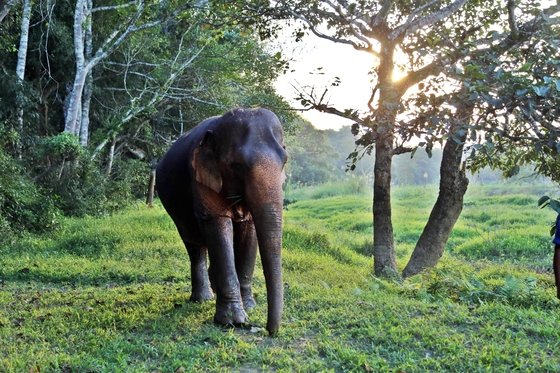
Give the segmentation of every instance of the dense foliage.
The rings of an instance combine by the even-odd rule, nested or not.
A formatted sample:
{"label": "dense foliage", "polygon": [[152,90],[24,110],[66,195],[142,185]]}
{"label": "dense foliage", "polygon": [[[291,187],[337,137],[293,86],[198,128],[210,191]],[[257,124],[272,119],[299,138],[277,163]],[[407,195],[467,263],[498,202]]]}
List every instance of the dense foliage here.
{"label": "dense foliage", "polygon": [[[93,5],[88,1],[62,2],[42,0],[31,3],[27,58],[20,61],[21,27],[25,15],[19,5],[14,5],[0,23],[0,192],[0,226],[3,231],[48,229],[56,225],[56,217],[63,213],[69,215],[102,214],[122,207],[146,193],[149,172],[159,157],[176,138],[206,117],[220,114],[236,106],[263,106],[272,108],[279,113],[289,129],[292,115],[283,111],[285,104],[274,92],[271,84],[284,67],[282,61],[267,52],[259,38],[259,19],[240,19],[242,3],[211,2],[118,2]],[[78,132],[67,131],[68,121],[74,115]],[[16,76],[16,67],[24,69],[23,80]],[[80,95],[75,85],[83,78],[83,86]],[[76,100],[77,113],[70,110]]]}

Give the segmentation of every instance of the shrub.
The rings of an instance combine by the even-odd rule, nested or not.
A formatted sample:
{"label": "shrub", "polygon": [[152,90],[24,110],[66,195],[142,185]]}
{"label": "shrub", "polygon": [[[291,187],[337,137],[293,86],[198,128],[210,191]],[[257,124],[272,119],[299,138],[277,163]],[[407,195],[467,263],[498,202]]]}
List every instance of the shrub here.
{"label": "shrub", "polygon": [[84,151],[83,147],[80,144],[77,135],[64,132],[57,135],[45,138],[41,141],[40,150],[44,156],[54,157],[58,157],[65,160],[73,160],[78,158],[83,155]]}
{"label": "shrub", "polygon": [[43,148],[38,152],[43,154],[48,150],[54,151],[48,157],[52,163],[47,171],[42,173],[39,179],[40,183],[49,191],[55,204],[68,216],[83,216],[88,215],[97,216],[113,212],[128,205],[133,201],[144,196],[147,186],[147,176],[149,172],[149,167],[145,162],[127,159],[116,159],[111,174],[107,175],[103,165],[91,159],[90,155],[84,149],[75,150],[76,141],[64,136],[55,136],[59,139],[43,141]]}
{"label": "shrub", "polygon": [[60,213],[50,198],[30,180],[27,177],[16,161],[0,151],[0,239],[4,242],[10,241],[16,233],[21,233],[27,231],[38,233],[54,229],[58,226]]}
{"label": "shrub", "polygon": [[129,204],[133,201],[145,197],[148,187],[150,167],[147,163],[134,159],[120,159],[115,162],[113,175],[117,175],[113,178],[110,178],[106,186],[106,191],[111,210],[119,209]]}

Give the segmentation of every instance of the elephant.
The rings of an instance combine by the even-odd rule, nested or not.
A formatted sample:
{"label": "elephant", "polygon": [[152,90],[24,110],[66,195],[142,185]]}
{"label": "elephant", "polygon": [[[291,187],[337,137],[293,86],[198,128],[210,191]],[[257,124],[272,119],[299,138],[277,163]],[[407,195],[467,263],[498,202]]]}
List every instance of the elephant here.
{"label": "elephant", "polygon": [[216,297],[215,324],[235,326],[248,324],[247,311],[256,305],[252,290],[252,281],[258,246],[260,253],[266,286],[268,310],[266,328],[271,336],[276,334],[279,329],[283,306],[283,288],[281,258],[284,167],[288,157],[284,143],[283,129],[279,118],[270,110],[261,108],[253,109],[238,108],[230,111],[221,116],[206,119],[176,141],[160,160],[156,169],[156,187],[161,203],[174,222],[189,255],[191,270],[192,301],[198,302],[212,299],[215,291]]}

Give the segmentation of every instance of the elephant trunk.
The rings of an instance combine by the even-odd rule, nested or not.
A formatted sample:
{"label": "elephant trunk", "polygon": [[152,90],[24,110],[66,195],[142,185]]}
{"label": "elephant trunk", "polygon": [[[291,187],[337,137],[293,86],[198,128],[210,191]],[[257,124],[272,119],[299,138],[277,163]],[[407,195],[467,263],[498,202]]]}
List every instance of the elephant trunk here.
{"label": "elephant trunk", "polygon": [[254,221],[262,264],[266,283],[268,307],[267,330],[273,336],[279,329],[283,306],[283,287],[281,258],[282,238],[282,205],[283,201],[280,177],[278,181],[268,186],[260,185],[254,188],[248,188],[251,202],[248,204]]}

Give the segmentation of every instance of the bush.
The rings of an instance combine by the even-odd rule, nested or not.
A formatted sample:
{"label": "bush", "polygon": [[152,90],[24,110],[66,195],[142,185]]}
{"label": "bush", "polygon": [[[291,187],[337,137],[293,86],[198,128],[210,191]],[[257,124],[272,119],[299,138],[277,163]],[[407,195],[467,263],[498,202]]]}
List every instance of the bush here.
{"label": "bush", "polygon": [[79,158],[84,152],[84,150],[80,144],[77,135],[64,132],[57,135],[49,137],[43,139],[40,145],[40,150],[45,156],[56,157],[66,160],[73,160]]}
{"label": "bush", "polygon": [[[126,206],[135,200],[142,197],[147,189],[147,176],[149,172],[149,166],[143,162],[135,160],[116,160],[112,174],[114,178],[108,177],[98,164],[87,154],[83,154],[73,161],[56,167],[56,172],[50,172],[42,179],[42,183],[51,191],[57,205],[65,214],[70,216],[101,215],[113,212]],[[59,172],[58,167],[64,167],[63,172]]]}
{"label": "bush", "polygon": [[5,243],[14,238],[16,233],[21,233],[27,231],[38,233],[54,229],[58,226],[60,213],[50,198],[30,180],[28,179],[23,171],[13,159],[0,151],[0,240]]}
{"label": "bush", "polygon": [[121,208],[140,198],[145,198],[147,192],[150,170],[150,166],[145,162],[134,159],[120,159],[115,162],[113,175],[116,177],[109,179],[106,187],[107,197],[110,202],[110,209],[113,210]]}
{"label": "bush", "polygon": [[32,156],[36,158],[34,163],[42,166],[35,170],[37,182],[49,191],[50,200],[67,216],[101,215],[112,212],[126,206],[133,200],[142,197],[145,186],[141,179],[146,178],[148,166],[140,161],[115,159],[112,172],[108,176],[105,169],[106,165],[94,160],[85,148],[80,145],[78,137],[68,133],[60,134],[42,139],[38,141]]}

